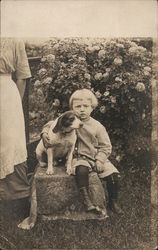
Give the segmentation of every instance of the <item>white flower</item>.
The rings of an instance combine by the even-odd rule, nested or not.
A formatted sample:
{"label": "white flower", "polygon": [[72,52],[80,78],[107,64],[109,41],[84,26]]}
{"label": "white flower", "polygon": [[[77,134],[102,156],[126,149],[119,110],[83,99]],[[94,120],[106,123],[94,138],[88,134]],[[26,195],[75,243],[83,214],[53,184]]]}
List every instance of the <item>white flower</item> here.
{"label": "white flower", "polygon": [[144,112],[142,115],[142,119],[145,119],[146,116]]}
{"label": "white flower", "polygon": [[130,100],[131,102],[135,102],[135,98],[131,98]]}
{"label": "white flower", "polygon": [[108,72],[108,74],[111,70],[111,68],[106,68],[106,72]]}
{"label": "white flower", "polygon": [[87,82],[86,85],[87,83],[87,87],[91,88],[91,82]]}
{"label": "white flower", "polygon": [[36,80],[34,84],[34,87],[40,87],[41,86],[41,82],[38,80]]}
{"label": "white flower", "polygon": [[46,61],[46,57],[42,57],[41,60],[41,62],[45,62]]}
{"label": "white flower", "polygon": [[115,58],[114,61],[115,66],[116,65],[121,66],[123,62],[121,58]]}
{"label": "white flower", "polygon": [[137,47],[130,47],[129,49],[129,53],[132,54],[136,53],[137,49]]}
{"label": "white flower", "polygon": [[144,75],[146,76],[150,76],[150,72],[148,71],[144,71]]}
{"label": "white flower", "polygon": [[109,77],[109,73],[107,72],[103,74],[103,78],[107,79]]}
{"label": "white flower", "polygon": [[95,94],[97,98],[100,98],[101,96],[101,94],[98,90]]}
{"label": "white flower", "polygon": [[37,117],[35,112],[33,111],[34,112],[29,112],[29,119],[32,120],[36,118]]}
{"label": "white flower", "polygon": [[89,46],[87,49],[88,52],[90,53],[94,52],[95,49],[93,48],[95,47]]}
{"label": "white flower", "polygon": [[78,59],[80,62],[85,61],[86,61],[86,59],[82,57],[79,57]]}
{"label": "white flower", "polygon": [[132,54],[138,54],[138,55],[142,53],[143,51],[143,54],[146,50],[147,49],[141,46],[133,46],[129,48],[129,53]]}
{"label": "white flower", "polygon": [[151,68],[147,66],[145,68],[144,66],[144,71],[146,71],[151,72]]}
{"label": "white flower", "polygon": [[121,156],[119,155],[117,156],[116,157],[116,161],[119,162],[120,162],[121,158]]}
{"label": "white flower", "polygon": [[116,44],[116,41],[111,41],[111,44]]}
{"label": "white flower", "polygon": [[130,42],[131,47],[138,47],[138,46],[135,42],[131,42],[130,40],[129,44]]}
{"label": "white flower", "polygon": [[102,73],[96,73],[94,77],[96,81],[97,80],[101,80],[102,78]]}
{"label": "white flower", "polygon": [[46,77],[48,78],[44,79],[43,83],[46,84],[51,84],[52,80],[52,77]]}
{"label": "white flower", "polygon": [[106,111],[106,107],[104,105],[100,107],[100,112],[104,114]]}
{"label": "white flower", "polygon": [[52,105],[56,107],[59,107],[60,106],[60,102],[59,99],[54,99],[54,101]]}
{"label": "white flower", "polygon": [[94,48],[94,51],[96,51],[100,50],[100,47],[96,45],[97,46],[92,47]]}
{"label": "white flower", "polygon": [[90,74],[86,73],[85,72],[84,77],[89,80],[91,79],[91,78]]}
{"label": "white flower", "polygon": [[55,61],[55,55],[51,54],[47,55],[47,61],[50,62],[50,63]]}
{"label": "white flower", "polygon": [[117,43],[116,46],[120,48],[124,48],[124,45],[119,43]]}
{"label": "white flower", "polygon": [[59,44],[55,44],[53,47],[53,49],[58,49],[59,48]]}
{"label": "white flower", "polygon": [[61,65],[64,69],[66,66],[67,65],[63,62],[62,61]]}
{"label": "white flower", "polygon": [[141,46],[138,46],[138,50],[141,52],[145,52],[146,50],[147,49]]}
{"label": "white flower", "polygon": [[138,82],[136,86],[136,90],[139,92],[141,92],[145,91],[145,87],[144,83],[140,82]]}
{"label": "white flower", "polygon": [[38,89],[37,92],[38,96],[43,97],[43,93],[41,89]]}
{"label": "white flower", "polygon": [[98,53],[98,57],[100,58],[104,58],[105,56],[105,50],[100,50]]}
{"label": "white flower", "polygon": [[117,77],[115,79],[116,82],[121,82],[123,80],[121,78]]}
{"label": "white flower", "polygon": [[111,98],[110,98],[112,103],[115,104],[116,102],[116,97],[111,96]]}
{"label": "white flower", "polygon": [[39,70],[39,75],[41,78],[45,77],[46,73],[47,75],[47,70],[44,68],[43,68]]}
{"label": "white flower", "polygon": [[109,91],[105,91],[107,92],[104,92],[104,96],[106,97],[109,96],[110,92]]}

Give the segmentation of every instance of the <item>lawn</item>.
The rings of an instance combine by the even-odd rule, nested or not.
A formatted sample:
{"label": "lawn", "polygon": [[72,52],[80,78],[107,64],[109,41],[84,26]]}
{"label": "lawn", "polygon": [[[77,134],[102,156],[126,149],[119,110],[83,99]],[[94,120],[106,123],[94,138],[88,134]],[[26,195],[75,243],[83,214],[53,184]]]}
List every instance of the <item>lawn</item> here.
{"label": "lawn", "polygon": [[105,221],[85,221],[81,222],[65,221],[42,221],[39,217],[34,228],[29,231],[24,231],[17,228],[17,224],[28,214],[29,206],[26,199],[7,203],[1,203],[1,233],[0,235],[1,249],[50,249],[151,249],[151,225],[150,180],[151,182],[150,173],[150,168],[143,167],[140,169],[133,171],[127,165],[121,167],[120,194],[119,200],[124,212],[123,215],[119,216],[110,213],[110,218]]}

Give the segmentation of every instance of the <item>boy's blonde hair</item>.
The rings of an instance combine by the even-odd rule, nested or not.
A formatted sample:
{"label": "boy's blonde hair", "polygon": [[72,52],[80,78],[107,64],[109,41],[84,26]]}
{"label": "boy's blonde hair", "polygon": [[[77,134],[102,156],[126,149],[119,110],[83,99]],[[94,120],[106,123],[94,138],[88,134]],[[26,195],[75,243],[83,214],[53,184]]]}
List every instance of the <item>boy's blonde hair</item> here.
{"label": "boy's blonde hair", "polygon": [[75,100],[84,100],[82,99],[90,100],[91,102],[92,108],[95,109],[97,107],[98,103],[98,101],[96,97],[93,93],[93,92],[88,89],[81,89],[77,90],[72,94],[70,98],[69,103],[70,108],[72,108],[73,102]]}

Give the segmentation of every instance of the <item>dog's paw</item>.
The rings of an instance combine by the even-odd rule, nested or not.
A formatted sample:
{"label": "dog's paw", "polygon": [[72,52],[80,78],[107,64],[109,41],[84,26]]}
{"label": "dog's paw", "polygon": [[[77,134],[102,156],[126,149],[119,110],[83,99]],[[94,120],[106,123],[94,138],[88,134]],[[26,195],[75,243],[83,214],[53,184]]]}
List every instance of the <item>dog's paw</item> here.
{"label": "dog's paw", "polygon": [[33,228],[35,224],[34,222],[30,222],[30,217],[27,217],[27,218],[23,220],[19,225],[18,223],[18,228],[25,230],[29,230]]}
{"label": "dog's paw", "polygon": [[71,168],[67,168],[66,173],[69,175],[73,174],[72,173]]}
{"label": "dog's paw", "polygon": [[52,169],[47,169],[46,174],[49,175],[53,175],[54,174],[54,170]]}

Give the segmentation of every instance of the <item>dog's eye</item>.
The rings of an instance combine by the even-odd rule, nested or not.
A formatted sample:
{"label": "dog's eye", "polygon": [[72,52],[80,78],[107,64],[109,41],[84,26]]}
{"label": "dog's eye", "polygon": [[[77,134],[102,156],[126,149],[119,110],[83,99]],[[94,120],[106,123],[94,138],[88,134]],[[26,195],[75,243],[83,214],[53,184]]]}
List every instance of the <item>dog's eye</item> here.
{"label": "dog's eye", "polygon": [[74,120],[74,117],[70,117],[69,120],[71,122],[75,121]]}
{"label": "dog's eye", "polygon": [[68,126],[72,125],[73,121],[74,121],[74,117],[72,117],[64,121],[63,125],[65,126],[63,127],[70,127]]}

